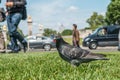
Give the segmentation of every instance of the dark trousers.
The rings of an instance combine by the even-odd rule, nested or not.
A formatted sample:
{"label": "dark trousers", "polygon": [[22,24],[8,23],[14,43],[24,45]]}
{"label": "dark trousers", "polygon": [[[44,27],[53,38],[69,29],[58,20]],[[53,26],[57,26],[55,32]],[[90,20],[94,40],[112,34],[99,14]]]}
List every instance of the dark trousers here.
{"label": "dark trousers", "polygon": [[8,30],[10,38],[11,44],[11,49],[15,51],[18,51],[19,49],[19,45],[18,47],[17,40],[21,41],[19,42],[23,44],[25,44],[23,43],[27,41],[25,41],[23,36],[21,36],[21,34],[17,31],[18,25],[20,22],[22,18],[22,14],[20,13],[11,13],[13,14],[10,14],[7,16],[7,20]]}
{"label": "dark trousers", "polygon": [[79,41],[73,40],[73,46],[80,48]]}

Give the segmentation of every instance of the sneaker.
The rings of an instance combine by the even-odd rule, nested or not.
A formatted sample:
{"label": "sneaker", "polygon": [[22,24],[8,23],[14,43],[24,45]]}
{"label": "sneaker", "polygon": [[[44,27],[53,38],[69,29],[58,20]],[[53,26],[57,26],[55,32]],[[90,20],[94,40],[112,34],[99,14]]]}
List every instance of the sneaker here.
{"label": "sneaker", "polygon": [[10,53],[17,53],[22,50],[21,49],[19,46],[14,49],[13,50],[12,46],[9,46],[10,51],[7,52]]}

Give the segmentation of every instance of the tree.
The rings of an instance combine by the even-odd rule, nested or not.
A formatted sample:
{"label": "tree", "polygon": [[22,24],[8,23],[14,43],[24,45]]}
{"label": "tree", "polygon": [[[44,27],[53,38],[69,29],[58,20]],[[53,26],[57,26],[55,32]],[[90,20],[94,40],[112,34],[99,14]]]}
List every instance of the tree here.
{"label": "tree", "polygon": [[43,35],[46,36],[50,36],[52,34],[56,34],[58,33],[54,30],[47,28],[43,30],[45,31],[44,32]]}
{"label": "tree", "polygon": [[103,15],[98,15],[98,13],[97,12],[93,12],[93,14],[87,21],[87,22],[89,25],[92,30],[93,28],[93,30],[102,25],[105,25],[105,19]]}
{"label": "tree", "polygon": [[120,25],[120,0],[111,0],[111,3],[108,5],[106,15],[106,20],[107,24],[111,25],[109,24],[115,24],[113,25],[118,24]]}
{"label": "tree", "polygon": [[67,29],[63,31],[62,34],[64,36],[72,35],[72,30],[68,29]]}

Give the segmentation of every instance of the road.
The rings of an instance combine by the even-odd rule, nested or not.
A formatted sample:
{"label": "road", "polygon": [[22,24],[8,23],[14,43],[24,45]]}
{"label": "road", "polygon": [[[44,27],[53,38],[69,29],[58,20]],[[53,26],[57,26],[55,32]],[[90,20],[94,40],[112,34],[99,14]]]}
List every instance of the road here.
{"label": "road", "polygon": [[[84,49],[88,50],[92,52],[112,52],[115,51],[113,52],[118,51],[118,47],[100,47],[95,50],[91,50],[85,47],[82,47],[82,49]],[[30,52],[44,52],[44,50],[42,49],[32,49],[34,50],[30,50]],[[55,49],[53,49],[49,52],[58,51]]]}
{"label": "road", "polygon": [[93,52],[113,52],[118,51],[118,47],[99,47],[95,50],[91,50],[87,48],[84,47],[82,48],[90,51]]}
{"label": "road", "polygon": [[[118,47],[100,47],[95,50],[91,50],[85,47],[82,47],[82,49],[84,49],[88,50],[92,52],[113,52],[118,51]],[[44,49],[31,49],[33,50],[29,50],[28,52],[45,52]],[[54,52],[58,50],[55,49],[53,49],[49,52]],[[0,53],[4,52],[6,50],[0,50]],[[10,50],[7,50],[8,53]]]}

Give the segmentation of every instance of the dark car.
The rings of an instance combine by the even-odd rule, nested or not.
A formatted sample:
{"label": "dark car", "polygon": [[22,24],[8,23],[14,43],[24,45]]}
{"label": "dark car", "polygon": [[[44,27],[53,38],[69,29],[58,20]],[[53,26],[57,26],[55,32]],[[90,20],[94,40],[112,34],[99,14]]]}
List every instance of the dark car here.
{"label": "dark car", "polygon": [[44,37],[38,36],[30,36],[26,38],[26,39],[29,44],[29,48],[32,49],[45,49],[46,51],[50,51],[52,47],[53,48],[56,48],[56,40],[52,38],[43,36]]}
{"label": "dark car", "polygon": [[98,28],[90,35],[83,39],[83,46],[85,47],[89,47],[89,49],[96,49],[99,45],[100,47],[111,46],[118,46],[119,43],[117,42],[119,41],[118,37],[120,26],[118,25],[115,25],[111,26],[106,26]]}

